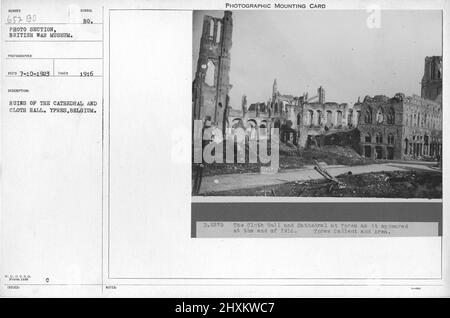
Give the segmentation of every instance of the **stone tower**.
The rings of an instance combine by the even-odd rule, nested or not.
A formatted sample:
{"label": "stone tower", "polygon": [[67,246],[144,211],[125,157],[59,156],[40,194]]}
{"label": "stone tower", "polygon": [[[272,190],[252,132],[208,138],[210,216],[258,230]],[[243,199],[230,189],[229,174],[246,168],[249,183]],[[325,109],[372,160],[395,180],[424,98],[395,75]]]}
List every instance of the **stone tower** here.
{"label": "stone tower", "polygon": [[225,109],[227,96],[231,88],[229,81],[230,61],[230,52],[232,44],[232,13],[229,11],[225,11],[223,19],[209,16],[205,16],[203,22],[203,29],[200,44],[200,48],[196,74],[193,84],[193,119],[199,119],[204,121],[209,120],[216,126],[223,129],[226,124],[226,113]]}
{"label": "stone tower", "polygon": [[325,91],[322,87],[321,85],[317,90],[317,92],[318,100],[320,104],[324,104],[325,102]]}
{"label": "stone tower", "polygon": [[273,86],[272,97],[276,96],[278,92],[278,90],[277,79],[274,79]]}
{"label": "stone tower", "polygon": [[243,115],[242,115],[245,119],[247,112],[247,99],[246,95],[243,95],[242,97],[241,106],[241,110]]}
{"label": "stone tower", "polygon": [[427,99],[435,101],[442,96],[442,56],[432,56],[425,58],[425,62],[424,73],[421,84],[421,97]]}

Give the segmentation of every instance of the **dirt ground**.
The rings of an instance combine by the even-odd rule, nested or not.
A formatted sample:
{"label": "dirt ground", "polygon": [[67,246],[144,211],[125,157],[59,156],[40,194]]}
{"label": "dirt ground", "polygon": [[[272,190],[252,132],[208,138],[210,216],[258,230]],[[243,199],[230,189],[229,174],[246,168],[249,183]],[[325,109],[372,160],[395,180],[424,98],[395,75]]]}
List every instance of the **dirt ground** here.
{"label": "dirt ground", "polygon": [[[280,146],[280,171],[291,169],[301,168],[307,165],[311,165],[314,157],[320,162],[324,162],[328,165],[361,165],[374,163],[374,160],[365,158],[358,154],[355,150],[350,147],[332,146],[325,146],[320,148],[302,149],[295,148],[281,143]],[[271,164],[251,163],[221,163],[212,163],[214,164],[205,165],[203,172],[203,176],[219,175],[224,174],[238,173],[259,172],[261,166],[268,166]]]}
{"label": "dirt ground", "polygon": [[424,171],[394,171],[392,172],[386,172],[351,175],[345,174],[337,176],[338,180],[345,184],[345,187],[340,187],[324,179],[304,181],[305,182],[293,182],[276,185],[245,189],[217,192],[208,195],[223,196],[265,196],[316,197],[369,197],[392,198],[442,198],[442,173],[438,171],[434,172]]}

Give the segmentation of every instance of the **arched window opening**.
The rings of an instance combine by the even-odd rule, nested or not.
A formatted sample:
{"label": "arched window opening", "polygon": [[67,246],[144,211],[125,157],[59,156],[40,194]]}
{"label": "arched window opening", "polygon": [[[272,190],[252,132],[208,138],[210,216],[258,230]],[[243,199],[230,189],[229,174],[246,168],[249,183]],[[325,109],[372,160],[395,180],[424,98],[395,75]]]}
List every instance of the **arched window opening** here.
{"label": "arched window opening", "polygon": [[257,125],[256,121],[252,120],[248,120],[247,123],[246,128],[247,134],[248,134],[250,138],[255,139],[256,137],[256,131]]}
{"label": "arched window opening", "polygon": [[395,124],[395,112],[393,108],[390,108],[387,118],[387,123],[390,124]]}
{"label": "arched window opening", "polygon": [[382,134],[378,132],[376,135],[376,143],[379,144],[383,143],[383,139]]}
{"label": "arched window opening", "polygon": [[307,125],[311,126],[313,123],[313,118],[314,114],[312,110],[308,110]]}
{"label": "arched window opening", "polygon": [[212,19],[211,18],[210,23],[209,28],[210,26],[209,32],[209,36],[212,38],[214,35],[214,20]]}
{"label": "arched window opening", "polygon": [[380,107],[377,112],[376,117],[376,122],[380,124],[383,123],[384,119],[384,116],[383,109]]}
{"label": "arched window opening", "polygon": [[210,59],[207,64],[207,68],[205,78],[205,83],[210,86],[215,86],[215,66],[214,64]]}
{"label": "arched window opening", "polygon": [[331,110],[327,110],[326,115],[327,116],[326,120],[326,124],[329,126],[331,126],[332,122],[332,112]]}
{"label": "arched window opening", "polygon": [[338,110],[336,114],[336,122],[337,126],[341,126],[342,124],[342,120],[343,116],[342,116],[343,114],[341,110]]}
{"label": "arched window opening", "polygon": [[353,115],[353,110],[351,109],[348,110],[347,121],[348,125],[352,125]]}
{"label": "arched window opening", "polygon": [[394,135],[391,133],[390,133],[387,138],[388,144],[394,144]]}
{"label": "arched window opening", "polygon": [[365,123],[372,124],[372,111],[370,107],[368,107],[365,112],[364,121]]}
{"label": "arched window opening", "polygon": [[241,119],[237,118],[233,120],[232,123],[232,128],[234,129],[239,127],[242,126],[242,122]]}
{"label": "arched window opening", "polygon": [[218,21],[217,24],[216,40],[216,43],[219,43],[221,39],[221,31],[222,25],[220,21]]}
{"label": "arched window opening", "polygon": [[255,120],[251,119],[247,121],[247,126],[250,128],[256,128],[257,126],[257,124]]}
{"label": "arched window opening", "polygon": [[359,110],[357,110],[356,115],[356,125],[358,125],[361,115],[361,111]]}
{"label": "arched window opening", "polygon": [[317,123],[318,125],[322,125],[322,113],[319,109],[317,112]]}

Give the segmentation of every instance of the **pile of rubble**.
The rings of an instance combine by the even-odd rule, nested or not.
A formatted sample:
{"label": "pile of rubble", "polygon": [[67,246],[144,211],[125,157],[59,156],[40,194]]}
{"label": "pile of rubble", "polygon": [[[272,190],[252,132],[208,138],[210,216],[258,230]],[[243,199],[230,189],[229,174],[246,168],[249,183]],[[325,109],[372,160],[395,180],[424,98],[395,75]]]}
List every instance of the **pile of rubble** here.
{"label": "pile of rubble", "polygon": [[320,148],[315,148],[307,149],[301,152],[302,154],[303,161],[312,163],[313,159],[315,158],[321,161],[325,162],[329,165],[358,165],[369,164],[373,162],[373,160],[364,157],[357,153],[353,148],[344,146],[324,146]]}
{"label": "pile of rubble", "polygon": [[345,146],[335,146],[329,145],[331,146],[323,146],[321,149],[324,151],[333,153],[340,156],[343,156],[351,158],[355,160],[359,160],[364,159],[366,158],[362,156],[356,152],[353,148]]}
{"label": "pile of rubble", "polygon": [[[317,196],[332,197],[370,197],[393,198],[442,198],[442,175],[439,173],[434,173],[414,171],[395,171],[389,172],[370,173],[354,175],[350,173],[337,176],[334,181],[327,178],[320,180],[312,180],[304,182],[297,182],[292,184],[289,196],[304,196],[313,197]],[[341,186],[332,186],[339,184],[336,182],[340,182]]]}
{"label": "pile of rubble", "polygon": [[280,142],[279,145],[279,152],[281,156],[297,156],[301,155],[301,150],[291,142]]}

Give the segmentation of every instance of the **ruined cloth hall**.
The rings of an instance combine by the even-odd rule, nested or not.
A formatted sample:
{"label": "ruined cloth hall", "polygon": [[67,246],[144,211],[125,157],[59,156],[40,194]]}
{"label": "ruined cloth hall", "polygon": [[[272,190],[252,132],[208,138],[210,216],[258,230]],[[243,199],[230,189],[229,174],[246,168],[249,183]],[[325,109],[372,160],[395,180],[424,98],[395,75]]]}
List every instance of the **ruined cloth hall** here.
{"label": "ruined cloth hall", "polygon": [[442,56],[425,57],[424,69],[420,95],[406,96],[400,92],[391,97],[382,95],[366,96],[352,105],[326,100],[325,88],[319,86],[313,97],[305,92],[296,95],[282,93],[277,79],[273,80],[272,91],[267,94],[267,100],[247,104],[247,96],[242,96],[241,105],[230,105],[229,93],[232,88],[229,75],[231,63],[233,21],[231,12],[226,11],[222,18],[204,16],[197,67],[192,89],[193,93],[192,108],[193,120],[201,120],[204,126],[213,126],[219,128],[224,134],[242,127],[248,135],[257,134],[265,130],[269,132],[271,128],[279,128],[281,141],[303,148],[318,147],[331,144],[352,147],[365,157],[376,159],[416,159],[441,158],[442,151]]}

